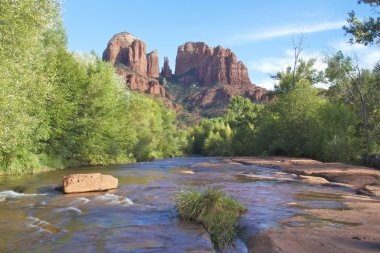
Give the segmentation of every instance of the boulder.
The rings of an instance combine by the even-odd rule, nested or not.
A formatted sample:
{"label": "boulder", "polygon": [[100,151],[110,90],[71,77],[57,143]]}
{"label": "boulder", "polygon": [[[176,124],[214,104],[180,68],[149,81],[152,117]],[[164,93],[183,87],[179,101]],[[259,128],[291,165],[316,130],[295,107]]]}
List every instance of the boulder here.
{"label": "boulder", "polygon": [[329,181],[324,178],[315,176],[311,176],[301,175],[299,177],[303,182],[311,184],[326,184],[330,183]]}
{"label": "boulder", "polygon": [[157,80],[154,80],[149,82],[149,94],[153,95],[157,95],[163,97],[165,97],[165,91],[164,87],[161,86]]}
{"label": "boulder", "polygon": [[118,184],[118,179],[110,175],[103,175],[99,173],[90,173],[86,174],[73,174],[63,177],[63,187],[64,193],[74,193],[87,192],[100,191],[104,191],[117,188]]}

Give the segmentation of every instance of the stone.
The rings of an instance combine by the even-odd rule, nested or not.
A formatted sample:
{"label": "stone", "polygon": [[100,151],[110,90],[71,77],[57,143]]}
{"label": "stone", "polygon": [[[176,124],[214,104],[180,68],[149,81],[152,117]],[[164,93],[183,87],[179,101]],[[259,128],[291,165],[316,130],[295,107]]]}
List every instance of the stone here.
{"label": "stone", "polygon": [[213,48],[202,42],[188,42],[178,47],[176,61],[175,75],[182,78],[181,79],[184,84],[191,84],[194,82],[198,82],[204,86],[208,86],[219,83],[233,85],[252,85],[248,75],[248,71],[246,67],[242,62],[237,60],[237,56],[229,49],[224,49],[221,45]]}
{"label": "stone", "polygon": [[186,174],[190,175],[195,174],[195,172],[190,170],[179,170],[181,171],[177,171],[182,174]]}
{"label": "stone", "polygon": [[237,96],[241,96],[249,98],[253,102],[263,102],[268,100],[267,91],[266,89],[252,85],[222,85],[217,87],[211,86],[206,88],[198,92],[192,94],[188,97],[186,101],[190,104],[193,110],[200,109],[202,110],[203,114],[210,112],[209,115],[217,116],[221,116],[227,112],[227,106],[232,97]]}
{"label": "stone", "polygon": [[299,177],[303,182],[311,184],[326,184],[330,183],[329,181],[324,178],[315,176],[310,176],[300,175]]}
{"label": "stone", "polygon": [[169,61],[168,57],[164,57],[164,64],[160,75],[165,78],[171,77],[173,73],[172,72],[172,71],[169,65]]}
{"label": "stone", "polygon": [[117,188],[118,184],[118,179],[110,175],[103,175],[99,173],[90,173],[86,174],[73,174],[63,177],[63,189],[64,193],[78,193],[85,192],[104,191]]}
{"label": "stone", "polygon": [[370,196],[380,196],[380,185],[367,185],[365,186],[360,188],[356,190],[357,194],[358,194]]}
{"label": "stone", "polygon": [[159,60],[157,50],[155,50],[145,56],[147,56],[147,77],[154,78],[158,78],[159,76]]}
{"label": "stone", "polygon": [[[168,57],[164,57],[164,64],[160,74],[159,69],[159,60],[157,51],[155,50],[147,54],[145,43],[130,33],[122,32],[113,36],[109,42],[103,54],[103,60],[108,61],[114,65],[117,72],[125,83],[125,86],[132,90],[152,95],[158,98],[168,109],[173,109],[180,114],[184,108],[188,108],[189,111],[202,116],[210,117],[221,116],[227,111],[227,105],[233,96],[243,96],[248,98],[253,102],[263,102],[268,99],[267,90],[252,84],[249,78],[247,68],[230,49],[225,49],[220,46],[213,48],[202,42],[188,42],[178,47],[176,61],[175,76],[170,68]],[[168,83],[182,85],[186,87],[190,85],[201,85],[190,92],[184,91],[185,96],[174,91],[169,94],[165,89]],[[185,107],[174,102],[181,101]],[[158,80],[162,81],[161,85]]]}
{"label": "stone", "polygon": [[165,89],[158,83],[159,87],[154,86],[152,89],[151,82],[159,78],[159,59],[156,49],[146,55],[146,44],[131,34],[126,32],[115,34],[109,42],[103,54],[103,60],[112,63],[115,67],[116,71],[125,83],[126,86],[132,90],[165,97]]}
{"label": "stone", "polygon": [[165,97],[165,91],[164,87],[161,86],[157,80],[153,80],[149,82],[149,94],[153,95],[157,95],[163,97]]}
{"label": "stone", "polygon": [[222,116],[227,110],[227,105],[233,96],[241,96],[249,98],[253,102],[263,102],[268,100],[267,90],[252,84],[248,75],[248,71],[244,63],[238,60],[236,54],[229,49],[224,49],[221,45],[213,48],[202,42],[188,42],[178,47],[175,73],[176,79],[184,85],[202,86],[204,88],[199,91],[192,94],[186,99],[186,103],[190,104],[191,111],[201,111],[203,116],[209,117]]}
{"label": "stone", "polygon": [[114,35],[113,37],[109,42],[103,54],[103,60],[111,63],[115,65],[122,64],[127,67],[134,72],[138,74],[143,76],[147,76],[147,64],[146,47],[145,43],[138,39],[130,33],[125,32]]}

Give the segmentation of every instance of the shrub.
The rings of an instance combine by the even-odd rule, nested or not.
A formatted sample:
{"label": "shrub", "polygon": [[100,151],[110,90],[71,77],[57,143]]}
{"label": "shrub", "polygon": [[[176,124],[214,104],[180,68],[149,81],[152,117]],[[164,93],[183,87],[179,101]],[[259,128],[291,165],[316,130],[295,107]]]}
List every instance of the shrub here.
{"label": "shrub", "polygon": [[208,231],[211,237],[212,242],[216,248],[223,248],[229,246],[233,246],[237,235],[236,228],[238,219],[241,213],[245,212],[247,209],[240,203],[236,200],[228,196],[223,192],[221,190],[214,187],[208,187],[205,189],[200,191],[196,190],[185,190],[178,193],[176,197],[176,211],[182,219],[196,222],[202,224]]}

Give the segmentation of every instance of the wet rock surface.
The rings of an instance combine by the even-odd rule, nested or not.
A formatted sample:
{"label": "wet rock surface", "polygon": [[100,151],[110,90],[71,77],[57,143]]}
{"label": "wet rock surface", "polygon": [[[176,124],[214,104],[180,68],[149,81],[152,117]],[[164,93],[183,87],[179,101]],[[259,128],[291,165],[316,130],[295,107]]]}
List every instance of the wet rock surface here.
{"label": "wet rock surface", "polygon": [[110,175],[103,175],[99,173],[91,173],[87,174],[73,174],[63,177],[63,189],[64,193],[76,193],[89,192],[104,191],[117,188],[118,184],[118,179]]}

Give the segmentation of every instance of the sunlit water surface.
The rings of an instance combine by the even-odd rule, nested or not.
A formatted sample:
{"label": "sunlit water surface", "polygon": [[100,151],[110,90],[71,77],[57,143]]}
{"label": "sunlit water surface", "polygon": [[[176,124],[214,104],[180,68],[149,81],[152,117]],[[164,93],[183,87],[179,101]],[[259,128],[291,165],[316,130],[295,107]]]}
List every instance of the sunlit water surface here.
{"label": "sunlit water surface", "polygon": [[[247,206],[248,212],[242,216],[239,222],[239,237],[235,248],[226,249],[225,252],[246,252],[245,242],[257,232],[280,225],[276,220],[290,217],[304,213],[304,210],[288,204],[297,200],[297,196],[315,192],[339,196],[342,190],[285,181],[259,181],[246,178],[241,174],[275,175],[278,170],[254,166],[235,164],[227,164],[216,158],[196,157],[192,158],[177,158],[125,165],[82,168],[49,172],[31,176],[0,176],[0,252],[78,252],[82,253],[111,252],[215,252],[207,233],[201,226],[180,220],[175,214],[173,197],[178,191],[210,185],[219,186],[230,195],[238,199]],[[64,195],[54,189],[61,183],[63,176],[72,173],[87,173],[98,172],[115,176],[120,180],[118,189],[106,192]],[[309,208],[344,208],[338,199],[317,200],[307,199],[302,203]],[[195,174],[183,174],[191,170]]]}

